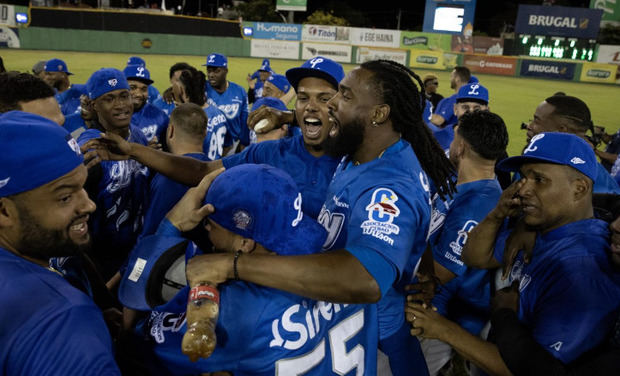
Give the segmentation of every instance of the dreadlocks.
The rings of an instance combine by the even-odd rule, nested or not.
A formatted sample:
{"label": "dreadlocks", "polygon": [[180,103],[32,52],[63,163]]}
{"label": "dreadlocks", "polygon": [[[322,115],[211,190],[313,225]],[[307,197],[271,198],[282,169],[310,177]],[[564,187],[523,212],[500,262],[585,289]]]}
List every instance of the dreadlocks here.
{"label": "dreadlocks", "polygon": [[[378,97],[383,99],[384,103],[390,106],[390,115],[395,132],[400,132],[403,138],[411,144],[422,168],[433,182],[439,195],[443,199],[455,192],[455,184],[450,177],[455,174],[454,167],[436,141],[428,128],[423,122],[422,117],[424,98],[420,94],[424,87],[420,77],[411,70],[401,64],[387,60],[375,60],[361,64],[362,68],[373,72],[372,83],[376,89]],[[417,82],[421,89],[419,91],[412,78]]]}

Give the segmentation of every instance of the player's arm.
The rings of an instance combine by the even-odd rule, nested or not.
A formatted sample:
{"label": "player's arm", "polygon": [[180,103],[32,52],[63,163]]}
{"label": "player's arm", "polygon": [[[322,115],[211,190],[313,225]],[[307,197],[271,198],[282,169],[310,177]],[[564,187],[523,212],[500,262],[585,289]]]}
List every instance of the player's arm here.
{"label": "player's arm", "polygon": [[247,121],[248,126],[253,129],[260,120],[267,119],[268,121],[266,128],[260,129],[260,133],[265,133],[271,130],[279,127],[284,124],[293,124],[294,120],[294,111],[283,111],[263,105],[249,114]]}
{"label": "player's arm", "polygon": [[219,160],[204,162],[190,157],[178,156],[136,143],[129,142],[114,134],[106,133],[99,139],[94,139],[89,141],[84,145],[89,148],[97,150],[98,158],[104,160],[122,160],[131,158],[136,160],[142,164],[168,177],[173,180],[192,186],[197,185],[204,176],[210,172],[218,169],[222,167],[222,162]]}
{"label": "player's arm", "polygon": [[502,265],[494,258],[494,252],[497,235],[505,219],[518,213],[520,202],[520,198],[517,197],[517,192],[522,186],[525,180],[521,179],[510,186],[503,192],[497,204],[481,222],[469,232],[467,241],[463,248],[461,257],[463,262],[468,266],[478,268],[489,269],[498,267]]}
{"label": "player's arm", "polygon": [[618,154],[609,153],[595,148],[594,151],[597,156],[602,160],[606,161],[613,164],[616,160],[618,158]]}
{"label": "player's arm", "polygon": [[435,113],[431,115],[430,121],[435,125],[441,127],[445,122],[446,121],[444,117],[438,114],[435,114]]}

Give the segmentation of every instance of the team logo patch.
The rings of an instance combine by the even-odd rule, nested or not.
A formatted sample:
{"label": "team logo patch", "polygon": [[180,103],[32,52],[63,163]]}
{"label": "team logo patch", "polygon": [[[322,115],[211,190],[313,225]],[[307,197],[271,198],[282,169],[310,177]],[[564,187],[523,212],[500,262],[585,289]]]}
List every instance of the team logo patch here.
{"label": "team logo patch", "polygon": [[0,188],[2,188],[7,185],[11,178],[12,177],[8,177],[2,180],[0,180]]}
{"label": "team logo patch", "polygon": [[251,215],[247,212],[243,210],[237,210],[233,215],[233,222],[235,223],[235,227],[242,230],[246,230],[250,227],[252,223],[252,219]]}
{"label": "team logo patch", "polygon": [[118,80],[114,78],[115,79],[111,79],[107,81],[109,85],[109,86],[114,87],[118,84]]}
{"label": "team logo patch", "polygon": [[67,135],[66,138],[68,146],[78,155],[82,155],[81,154],[80,148],[77,142],[71,135]]}
{"label": "team logo patch", "polygon": [[459,256],[461,255],[463,247],[467,241],[468,233],[479,223],[473,220],[468,220],[464,225],[461,230],[458,231],[458,235],[456,239],[450,243],[450,247],[453,253]]}
{"label": "team logo patch", "polygon": [[57,70],[60,72],[64,71],[63,70],[63,66],[59,64],[57,67]]}
{"label": "team logo patch", "polygon": [[393,246],[394,240],[388,235],[395,234],[399,234],[400,229],[399,226],[393,224],[393,220],[400,215],[400,210],[396,204],[398,197],[391,189],[383,188],[379,188],[374,191],[369,205],[365,208],[368,213],[368,220],[364,221],[361,225],[364,234],[373,236],[386,242]]}

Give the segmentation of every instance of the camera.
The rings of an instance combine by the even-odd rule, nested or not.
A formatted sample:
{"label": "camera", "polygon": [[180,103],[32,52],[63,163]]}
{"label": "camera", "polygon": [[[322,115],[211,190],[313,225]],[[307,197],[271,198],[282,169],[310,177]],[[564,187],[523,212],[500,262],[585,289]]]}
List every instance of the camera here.
{"label": "camera", "polygon": [[605,128],[600,126],[593,126],[591,130],[592,135],[590,136],[586,135],[585,137],[596,147],[603,141],[603,138],[605,134]]}

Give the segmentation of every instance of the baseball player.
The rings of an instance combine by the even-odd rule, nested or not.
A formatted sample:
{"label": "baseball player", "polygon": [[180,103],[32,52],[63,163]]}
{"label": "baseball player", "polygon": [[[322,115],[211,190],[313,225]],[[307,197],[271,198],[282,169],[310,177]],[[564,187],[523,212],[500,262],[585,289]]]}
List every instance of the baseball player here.
{"label": "baseball player", "polygon": [[260,68],[251,75],[248,74],[247,80],[248,84],[248,103],[252,104],[257,100],[263,97],[263,90],[264,84],[269,76],[276,73],[271,69],[269,59],[265,58],[262,63]]}
{"label": "baseball player", "polygon": [[[150,84],[148,86],[148,104],[154,104],[157,100],[162,98],[158,90]],[[137,65],[146,68],[146,64],[144,60],[140,57],[136,56],[133,56],[128,59],[126,66]]]}
{"label": "baseball player", "polygon": [[2,375],[121,375],[114,360],[112,342],[101,313],[89,297],[73,287],[56,271],[49,267],[48,258],[78,255],[88,247],[90,241],[87,220],[96,207],[83,189],[87,174],[78,145],[68,132],[53,122],[37,115],[16,111],[0,114],[0,147],[3,151],[0,156],[0,306],[0,367]]}
{"label": "baseball player", "polygon": [[[96,166],[96,170],[89,172],[89,195],[97,205],[97,209],[92,215],[89,223],[92,230],[93,240],[93,248],[92,253],[94,261],[98,263],[103,278],[107,281],[116,273],[135,243],[137,237],[140,232],[143,218],[144,202],[147,196],[148,182],[148,168],[131,159],[120,161],[105,161]],[[110,68],[103,68],[92,74],[87,83],[88,93],[98,117],[101,129],[88,129],[79,136],[78,143],[83,146],[88,140],[100,137],[102,131],[113,133],[124,139],[144,145],[148,143],[141,130],[130,125],[133,108],[128,83],[123,72]]]}
{"label": "baseball player", "polygon": [[169,120],[167,115],[161,110],[148,102],[148,88],[153,82],[150,78],[150,73],[143,65],[128,65],[123,72],[128,82],[134,111],[131,121],[132,125],[141,130],[149,143],[157,143],[165,137],[165,131]]}
{"label": "baseball player", "polygon": [[[241,281],[232,281],[219,285],[219,316],[216,327],[217,345],[210,357],[193,362],[181,351],[181,343],[186,330],[185,311],[187,306],[189,287],[185,287],[169,302],[153,311],[147,319],[139,323],[136,330],[141,338],[148,338],[157,362],[157,374],[194,374],[223,370],[231,371],[236,375],[349,375],[376,375],[377,333],[376,305],[340,304],[325,302]],[[137,309],[150,309],[147,286],[155,277],[157,260],[165,258],[166,249],[184,239],[178,237],[180,231],[197,225],[206,212],[198,216],[183,203],[189,200],[212,204],[216,209],[206,219],[206,228],[216,249],[229,255],[264,255],[273,252],[283,255],[315,254],[320,252],[326,233],[320,225],[301,211],[301,194],[290,176],[281,170],[267,165],[247,164],[229,169],[216,177],[205,196],[204,192],[213,176],[208,176],[198,187],[191,190],[167,216],[154,237],[144,239],[132,254],[129,267],[121,284],[119,296],[124,305]],[[197,284],[193,271],[205,267],[191,258],[187,267],[189,286]],[[138,274],[129,272],[146,257],[145,268]],[[194,246],[187,247],[187,258],[195,256]],[[146,359],[145,364],[153,364],[152,359]],[[197,219],[188,223],[187,218]]]}
{"label": "baseball player", "polygon": [[479,80],[474,76],[472,76],[470,71],[467,67],[461,66],[457,66],[452,71],[450,75],[450,88],[454,90],[455,94],[443,99],[438,103],[437,108],[434,109],[430,118],[430,122],[435,126],[442,128],[447,125],[456,123],[457,119],[454,113],[454,106],[456,98],[456,94],[463,85],[476,82]]}
{"label": "baseball player", "polygon": [[218,107],[226,116],[229,120],[230,127],[227,132],[235,144],[230,152],[235,152],[239,143],[245,146],[249,145],[249,129],[247,125],[248,111],[248,101],[247,94],[243,88],[239,85],[226,79],[228,71],[228,61],[225,55],[214,53],[207,56],[206,63],[202,65],[207,67],[207,75],[208,81],[205,88],[205,93],[209,104]]}
{"label": "baseball player", "polygon": [[188,64],[183,62],[179,62],[171,66],[169,70],[169,78],[171,86],[164,91],[163,95],[153,102],[153,105],[165,112],[169,116],[174,108],[175,106],[172,90],[172,86],[176,80],[177,81],[179,76],[183,70],[194,68]]}
{"label": "baseball player", "polygon": [[86,94],[86,85],[80,84],[71,84],[69,76],[74,74],[69,72],[66,63],[60,59],[55,58],[48,60],[45,64],[42,79],[49,85],[57,91],[56,98],[61,108],[62,115],[69,115],[78,111],[80,104],[80,96]]}

